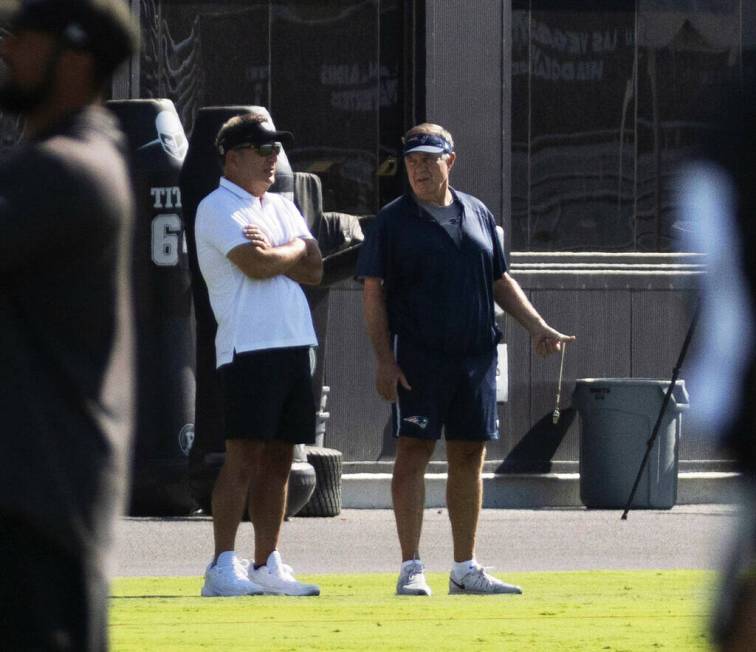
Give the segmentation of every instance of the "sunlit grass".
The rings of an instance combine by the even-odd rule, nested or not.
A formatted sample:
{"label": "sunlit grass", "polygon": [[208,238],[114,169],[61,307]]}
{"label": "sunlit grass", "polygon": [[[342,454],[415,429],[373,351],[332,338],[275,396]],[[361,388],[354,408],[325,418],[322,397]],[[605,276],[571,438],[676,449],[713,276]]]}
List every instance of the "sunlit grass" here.
{"label": "sunlit grass", "polygon": [[567,650],[578,652],[667,650],[671,652],[710,650],[705,632],[714,576],[710,571],[671,571],[512,573],[505,578],[524,587],[523,596],[447,596],[447,575],[430,573],[427,578],[435,593],[431,598],[394,596],[395,575],[379,574],[302,576],[302,580],[320,583],[322,596],[314,598],[251,597],[237,598],[199,598],[201,578],[167,577],[117,579],[112,586],[111,639],[113,651],[224,650],[525,650],[529,652]]}

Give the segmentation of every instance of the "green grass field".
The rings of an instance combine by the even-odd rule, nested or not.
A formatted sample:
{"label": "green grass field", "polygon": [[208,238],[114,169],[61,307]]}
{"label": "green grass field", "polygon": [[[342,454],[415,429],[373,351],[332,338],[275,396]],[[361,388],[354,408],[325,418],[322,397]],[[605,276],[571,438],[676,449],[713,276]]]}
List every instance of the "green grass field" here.
{"label": "green grass field", "polygon": [[320,584],[322,595],[315,598],[249,597],[241,598],[199,598],[200,578],[123,578],[113,582],[111,608],[111,640],[113,651],[267,650],[499,650],[537,652],[648,651],[691,652],[710,649],[705,631],[715,575],[705,571],[602,571],[507,574],[506,579],[520,584],[526,593],[522,596],[447,596],[447,575],[430,573],[428,577],[434,594],[430,599],[394,596],[394,574],[328,575],[302,577]]}

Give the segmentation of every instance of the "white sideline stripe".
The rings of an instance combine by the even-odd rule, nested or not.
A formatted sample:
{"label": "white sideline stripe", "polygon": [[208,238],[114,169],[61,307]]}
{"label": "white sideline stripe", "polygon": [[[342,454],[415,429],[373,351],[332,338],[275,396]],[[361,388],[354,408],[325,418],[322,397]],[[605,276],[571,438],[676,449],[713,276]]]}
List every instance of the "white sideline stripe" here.
{"label": "white sideline stripe", "polygon": [[[579,490],[580,480],[579,473],[509,474],[499,474],[488,472],[482,474],[484,489],[484,507],[493,508],[527,509],[556,507],[583,508]],[[740,501],[741,477],[737,472],[684,472],[678,474],[677,505],[706,504],[735,504]],[[343,507],[359,509],[391,509],[391,473],[351,473],[342,475]],[[446,504],[446,473],[427,473],[425,477],[426,483],[426,508],[443,508]]]}
{"label": "white sideline stripe", "polygon": [[625,258],[644,259],[656,259],[705,258],[706,254],[695,252],[677,252],[673,253],[657,252],[639,252],[625,253],[596,251],[584,252],[521,252],[511,252],[510,256],[513,260],[531,258],[535,259],[554,258],[584,258],[593,257],[611,259],[621,259]]}
{"label": "white sideline stripe", "polygon": [[[490,480],[500,478],[504,479],[509,478],[531,478],[536,477],[563,480],[575,480],[579,479],[579,473],[549,473],[545,474],[517,473],[512,473],[500,474],[489,472],[480,474],[483,480]],[[393,478],[391,473],[374,473],[365,472],[361,473],[351,473],[342,475],[342,479],[351,481],[364,480],[382,481]],[[431,480],[438,480],[447,479],[448,473],[425,473],[424,478]]]}
{"label": "white sideline stripe", "polygon": [[598,276],[655,276],[662,277],[677,276],[690,277],[703,275],[703,271],[694,271],[682,270],[678,271],[662,270],[639,270],[635,271],[631,270],[611,269],[586,269],[583,267],[575,269],[535,269],[529,265],[527,268],[518,268],[513,264],[511,272],[519,276],[533,275]]}
{"label": "white sideline stripe", "polygon": [[[534,479],[553,479],[571,481],[580,479],[580,473],[500,473],[487,472],[480,475],[483,480],[498,479],[519,478]],[[706,480],[735,479],[741,475],[737,472],[682,472],[678,474],[678,478],[684,480]],[[393,478],[391,473],[378,473],[363,472],[342,474],[342,480],[370,480],[379,481]],[[426,473],[424,477],[428,479],[444,479],[448,478],[448,473]]]}
{"label": "white sideline stripe", "polygon": [[579,270],[624,270],[648,272],[669,271],[683,271],[688,270],[695,271],[703,269],[705,265],[692,263],[688,264],[673,264],[643,265],[628,263],[592,263],[588,262],[570,263],[548,262],[530,262],[516,263],[512,262],[512,270],[528,269],[537,270],[551,269],[558,268],[566,271]]}

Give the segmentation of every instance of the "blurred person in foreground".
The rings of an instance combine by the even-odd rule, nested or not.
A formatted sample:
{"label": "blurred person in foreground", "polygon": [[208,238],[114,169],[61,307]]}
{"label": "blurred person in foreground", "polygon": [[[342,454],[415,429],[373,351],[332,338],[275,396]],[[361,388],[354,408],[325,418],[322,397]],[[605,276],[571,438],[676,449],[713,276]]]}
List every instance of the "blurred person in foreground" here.
{"label": "blurred person in foreground", "polygon": [[10,28],[0,46],[5,71],[0,87],[0,108],[23,119],[23,142],[0,163],[0,506],[0,556],[4,563],[0,584],[0,647],[9,650],[103,650],[107,648],[108,563],[113,525],[126,490],[132,408],[132,359],[129,275],[133,207],[121,133],[112,117],[99,102],[114,69],[136,51],[138,32],[122,0],[31,0],[3,5]]}
{"label": "blurred person in foreground", "polygon": [[683,170],[680,198],[680,216],[685,226],[685,250],[706,253],[706,271],[701,288],[701,312],[696,351],[687,377],[692,399],[690,417],[716,438],[724,458],[734,459],[741,474],[742,503],[733,543],[725,560],[712,622],[715,647],[722,652],[754,651],[756,644],[756,344],[756,188],[756,79],[743,81],[745,90],[717,95],[726,98],[725,109],[712,122],[718,127],[698,158]]}
{"label": "blurred person in foreground", "polygon": [[544,357],[560,350],[564,343],[575,339],[549,327],[509,273],[493,216],[481,201],[450,186],[450,174],[456,160],[452,135],[440,125],[424,123],[409,129],[403,140],[403,157],[411,190],[382,208],[366,238],[357,266],[357,276],[364,282],[363,297],[365,321],[377,362],[376,385],[379,396],[392,403],[393,425],[397,446],[392,483],[392,496],[402,560],[396,591],[399,595],[430,595],[419,550],[425,498],[424,475],[436,443],[444,431],[448,464],[447,504],[452,530],[454,558],[449,580],[449,594],[521,594],[521,589],[489,575],[475,558],[476,531],[482,502],[482,470],[487,441],[498,439],[496,392],[497,345],[502,335],[494,320],[494,301],[528,330],[537,354]]}
{"label": "blurred person in foreground", "polygon": [[[196,210],[195,235],[199,268],[207,285],[210,302],[218,327],[215,340],[216,364],[221,384],[225,430],[225,459],[211,495],[215,551],[206,571],[201,594],[206,597],[268,594],[310,596],[320,595],[318,586],[297,581],[277,549],[286,503],[288,481],[295,443],[315,443],[315,404],[311,387],[310,348],[317,345],[310,309],[300,284],[319,285],[322,277],[322,260],[319,248],[294,202],[268,190],[274,182],[281,141],[291,141],[292,133],[274,130],[265,115],[251,114],[233,117],[222,126],[215,140],[223,171],[218,188],[204,198]],[[235,550],[236,533],[246,506],[254,531],[255,548],[252,563],[238,556]]]}

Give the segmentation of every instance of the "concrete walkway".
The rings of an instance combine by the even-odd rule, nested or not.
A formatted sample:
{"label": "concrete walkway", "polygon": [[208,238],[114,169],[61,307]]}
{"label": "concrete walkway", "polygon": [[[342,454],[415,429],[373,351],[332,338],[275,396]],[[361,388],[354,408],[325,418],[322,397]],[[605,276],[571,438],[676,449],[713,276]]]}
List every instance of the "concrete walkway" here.
{"label": "concrete walkway", "polygon": [[[484,509],[481,516],[477,549],[480,562],[495,567],[495,572],[603,569],[716,569],[737,518],[737,509],[730,505],[684,505],[665,511],[634,511],[625,522],[620,520],[621,511],[573,509]],[[285,561],[300,573],[347,573],[396,571],[400,560],[392,511],[384,509],[347,509],[334,518],[294,518],[284,524],[280,548]],[[116,576],[201,575],[212,553],[212,522],[206,517],[164,519],[124,518],[118,523]],[[426,509],[421,551],[429,571],[447,572],[451,561],[451,537],[446,509]],[[244,557],[252,553],[252,532],[250,523],[242,523],[236,547]]]}

